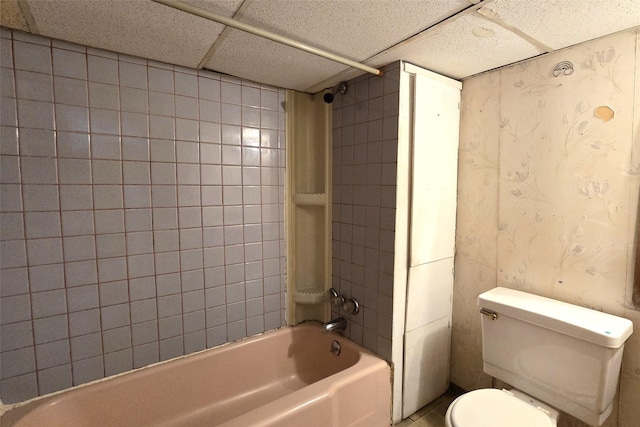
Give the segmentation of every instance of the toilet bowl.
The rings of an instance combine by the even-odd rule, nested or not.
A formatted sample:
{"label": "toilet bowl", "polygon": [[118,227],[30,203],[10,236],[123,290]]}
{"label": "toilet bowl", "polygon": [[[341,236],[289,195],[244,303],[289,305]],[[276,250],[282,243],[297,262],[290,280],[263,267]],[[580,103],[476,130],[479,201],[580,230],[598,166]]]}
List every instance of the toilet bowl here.
{"label": "toilet bowl", "polygon": [[462,395],[452,402],[445,415],[445,427],[556,427],[559,412],[548,405],[517,390],[479,389]]}

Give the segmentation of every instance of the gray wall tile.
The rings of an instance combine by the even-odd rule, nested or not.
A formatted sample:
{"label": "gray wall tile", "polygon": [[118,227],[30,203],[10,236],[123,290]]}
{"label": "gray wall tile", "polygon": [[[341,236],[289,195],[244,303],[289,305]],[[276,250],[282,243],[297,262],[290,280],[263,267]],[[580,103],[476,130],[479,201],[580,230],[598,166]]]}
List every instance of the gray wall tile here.
{"label": "gray wall tile", "polygon": [[[349,82],[355,86],[355,97],[346,97],[333,104],[334,129],[333,184],[334,203],[333,208],[333,285],[343,295],[356,297],[361,303],[361,314],[349,316],[351,326],[347,332],[347,336],[374,352],[383,355],[389,355],[392,296],[393,253],[394,249],[396,151],[398,103],[399,80],[395,78],[367,78]],[[399,74],[398,68],[391,64],[388,74]]]}
{"label": "gray wall tile", "polygon": [[[2,38],[2,54],[13,52],[2,71],[2,223],[13,225],[1,232],[2,308],[0,315],[2,372],[1,390],[3,403],[11,403],[219,344],[283,325],[284,197],[284,113],[279,102],[285,91],[227,78],[221,85],[220,76],[135,58],[7,30],[14,39]],[[269,278],[266,288],[270,298],[264,298],[263,276]]]}

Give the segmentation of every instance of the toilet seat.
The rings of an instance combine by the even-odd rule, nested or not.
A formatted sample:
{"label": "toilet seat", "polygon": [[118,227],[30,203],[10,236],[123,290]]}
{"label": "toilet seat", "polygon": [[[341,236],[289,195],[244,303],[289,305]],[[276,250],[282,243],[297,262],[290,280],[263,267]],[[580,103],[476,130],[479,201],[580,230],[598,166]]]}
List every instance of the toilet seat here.
{"label": "toilet seat", "polygon": [[531,404],[517,397],[510,391],[494,389],[480,389],[465,394],[457,398],[451,405],[447,412],[447,419],[452,427],[555,427],[557,424],[547,411]]}

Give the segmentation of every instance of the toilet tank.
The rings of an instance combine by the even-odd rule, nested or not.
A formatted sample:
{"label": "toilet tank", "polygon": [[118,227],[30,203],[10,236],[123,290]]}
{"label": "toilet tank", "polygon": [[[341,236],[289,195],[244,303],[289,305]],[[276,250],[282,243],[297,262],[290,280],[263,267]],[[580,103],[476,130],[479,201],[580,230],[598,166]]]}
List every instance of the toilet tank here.
{"label": "toilet tank", "polygon": [[632,334],[632,322],[627,319],[543,297],[511,289],[498,287],[480,295],[477,300],[481,308],[484,371],[489,374],[538,399],[591,425],[598,426],[602,425],[611,412],[613,399],[616,392],[625,340]]}

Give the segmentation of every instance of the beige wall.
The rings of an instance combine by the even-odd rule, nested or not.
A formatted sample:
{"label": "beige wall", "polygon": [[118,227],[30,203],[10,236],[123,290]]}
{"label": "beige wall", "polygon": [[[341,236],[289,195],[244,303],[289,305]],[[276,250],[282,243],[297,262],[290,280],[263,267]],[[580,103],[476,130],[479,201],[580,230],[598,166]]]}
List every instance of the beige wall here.
{"label": "beige wall", "polygon": [[[498,285],[519,289],[626,317],[634,321],[635,333],[626,344],[617,405],[606,426],[631,427],[640,417],[640,312],[628,308],[633,271],[634,240],[640,168],[640,29],[636,28],[468,79],[463,82],[457,230],[457,250],[453,309],[452,382],[466,389],[489,386],[492,380],[482,372],[480,324],[476,299],[479,293]],[[575,69],[573,74],[553,77],[553,69],[560,61],[571,61]],[[609,122],[595,116],[595,110],[608,105],[616,114]],[[561,425],[582,425],[566,417]]]}

